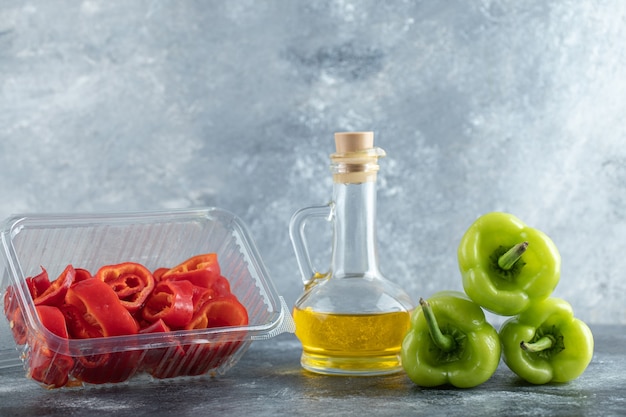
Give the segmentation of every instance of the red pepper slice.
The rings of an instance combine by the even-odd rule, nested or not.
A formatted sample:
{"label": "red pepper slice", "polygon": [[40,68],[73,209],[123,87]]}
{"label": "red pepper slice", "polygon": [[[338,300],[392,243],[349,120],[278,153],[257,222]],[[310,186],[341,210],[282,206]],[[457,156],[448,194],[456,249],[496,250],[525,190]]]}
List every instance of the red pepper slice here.
{"label": "red pepper slice", "polygon": [[162,280],[162,276],[171,268],[162,267],[160,268],[158,268],[153,271],[153,275],[156,282],[160,281]]}
{"label": "red pepper slice", "polygon": [[[173,335],[164,335],[165,339],[172,342],[172,346],[163,348],[156,348],[147,350],[141,365],[142,369],[150,373],[153,377],[161,379],[178,376],[179,370],[179,364],[184,356],[185,350],[177,342]],[[139,332],[142,334],[149,333],[169,333],[170,329],[161,318]]]}
{"label": "red pepper slice", "polygon": [[45,342],[39,339],[35,339],[31,346],[28,360],[29,374],[32,379],[42,383],[48,388],[57,388],[65,386],[68,382],[70,373],[75,363],[73,359],[69,356],[53,352],[48,349]]}
{"label": "red pepper slice", "polygon": [[140,334],[157,333],[166,333],[171,331],[171,330],[165,323],[162,319],[158,319],[158,320],[141,329],[139,332]]}
{"label": "red pepper slice", "polygon": [[49,305],[58,307],[62,305],[68,289],[74,281],[75,275],[75,271],[72,265],[68,265],[58,278],[52,282],[50,286],[40,295],[37,296],[34,300],[34,305]]}
{"label": "red pepper slice", "polygon": [[121,303],[129,312],[134,313],[140,309],[154,288],[155,284],[154,278],[151,272],[141,264],[131,262],[121,263],[122,264],[104,266],[97,271],[95,278],[107,283],[116,293]]}
{"label": "red pepper slice", "polygon": [[195,285],[193,287],[193,298],[194,312],[196,311],[203,305],[210,300],[216,298],[218,295],[213,288],[207,288]]}
{"label": "red pepper slice", "polygon": [[138,333],[138,324],[126,308],[120,304],[118,297],[112,288],[103,281],[96,279],[79,281],[67,291],[66,302],[67,306],[65,310],[70,312],[70,316],[78,314],[79,320],[68,321],[68,326],[72,335],[91,335],[91,337],[102,337],[134,334]]}
{"label": "red pepper slice", "polygon": [[66,324],[71,338],[76,339],[82,339],[103,337],[101,330],[98,326],[93,326],[84,315],[83,311],[74,305],[64,304],[60,308],[66,320]]}
{"label": "red pepper slice", "polygon": [[231,293],[230,283],[229,282],[224,276],[220,275],[215,281],[212,286],[218,294],[223,295],[227,295]]}
{"label": "red pepper slice", "polygon": [[[66,297],[66,304],[63,308],[63,312],[66,318],[70,335],[76,338],[87,338],[137,334],[139,326],[128,310],[121,304],[116,293],[108,284],[98,279],[89,279],[75,283],[68,291]],[[71,375],[81,381],[94,384],[122,382],[131,377],[137,370],[137,364],[141,351],[128,351],[79,356]]]}
{"label": "red pepper slice", "polygon": [[195,286],[210,289],[217,295],[228,295],[231,293],[230,288],[230,284],[226,278],[209,270],[197,270],[171,274],[163,276],[162,280],[179,281],[187,280]]}
{"label": "red pepper slice", "polygon": [[[208,301],[197,310],[192,321],[187,327],[187,329],[197,329],[230,326],[248,325],[248,314],[245,308],[234,295],[213,299]],[[200,375],[218,367],[234,353],[241,345],[241,341],[232,341],[228,342],[215,342],[204,345],[189,346],[186,352],[186,360],[181,368],[183,369],[186,375]]]}
{"label": "red pepper slice", "polygon": [[[50,388],[57,388],[66,385],[68,381],[70,371],[74,365],[74,361],[71,357],[58,352],[53,352],[49,349],[46,339],[36,338],[30,342],[32,347],[28,357],[29,373],[32,379],[40,382]],[[39,318],[44,327],[54,334],[65,339],[69,337],[64,315],[62,313],[60,309],[54,306],[41,305],[36,307]]]}
{"label": "red pepper slice", "polygon": [[187,325],[186,329],[196,329],[247,325],[249,320],[247,310],[233,294],[229,296],[216,298],[208,301],[196,311],[190,323]]}
{"label": "red pepper slice", "polygon": [[139,359],[142,353],[141,351],[131,350],[126,351],[79,356],[75,366],[71,373],[73,377],[80,381],[92,384],[117,383],[122,382],[127,380],[135,374],[139,368]]}
{"label": "red pepper slice", "polygon": [[24,320],[21,308],[20,308],[17,297],[15,293],[15,289],[11,286],[8,286],[5,292],[3,301],[4,303],[4,312],[7,319],[14,339],[17,345],[21,345],[25,344],[27,340],[27,329]]}
{"label": "red pepper slice", "polygon": [[204,270],[215,276],[219,276],[221,274],[216,252],[207,254],[197,255],[188,259],[187,260],[164,273],[162,278],[165,279],[172,274],[176,274],[200,270]]}
{"label": "red pepper slice", "polygon": [[67,339],[69,338],[65,317],[62,312],[58,307],[54,306],[41,305],[36,307],[36,311],[43,326],[57,336]]}
{"label": "red pepper slice", "polygon": [[87,270],[83,268],[75,268],[75,274],[74,283],[82,281],[87,279],[91,279],[92,277],[91,273]]}
{"label": "red pepper slice", "polygon": [[143,318],[151,323],[161,319],[169,326],[174,329],[185,327],[190,321],[193,315],[193,285],[188,281],[160,281],[155,287],[152,293],[148,299],[142,311]]}
{"label": "red pepper slice", "polygon": [[46,291],[51,285],[47,271],[41,266],[42,272],[35,276],[26,278],[26,282],[30,293],[33,300]]}

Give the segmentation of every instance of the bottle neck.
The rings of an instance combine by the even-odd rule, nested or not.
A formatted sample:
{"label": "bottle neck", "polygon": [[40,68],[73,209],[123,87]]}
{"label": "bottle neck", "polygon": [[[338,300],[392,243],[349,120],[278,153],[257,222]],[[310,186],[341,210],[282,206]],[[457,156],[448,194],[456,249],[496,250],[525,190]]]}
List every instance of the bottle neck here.
{"label": "bottle neck", "polygon": [[371,181],[359,183],[343,183],[335,182],[333,190],[334,214],[334,230],[331,269],[333,277],[375,276],[379,276],[376,234],[376,181]]}

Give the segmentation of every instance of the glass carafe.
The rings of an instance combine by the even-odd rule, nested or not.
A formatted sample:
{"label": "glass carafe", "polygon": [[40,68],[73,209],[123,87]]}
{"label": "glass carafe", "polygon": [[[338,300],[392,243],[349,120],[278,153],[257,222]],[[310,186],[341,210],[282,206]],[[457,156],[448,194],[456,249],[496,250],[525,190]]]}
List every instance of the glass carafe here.
{"label": "glass carafe", "polygon": [[[373,146],[373,132],[346,132],[335,134],[336,153],[331,155],[331,169],[333,176],[333,197],[329,205],[303,208],[294,214],[290,223],[290,235],[304,283],[304,292],[295,303],[293,313],[296,324],[296,334],[303,346],[301,361],[303,368],[317,373],[337,375],[379,375],[401,371],[400,354],[401,343],[409,327],[410,314],[414,307],[412,300],[401,288],[384,277],[379,268],[376,235],[376,182],[379,158],[386,154],[383,150]],[[305,224],[311,218],[324,218],[332,224],[333,234],[330,269],[326,272],[319,272],[312,264],[306,241]]]}

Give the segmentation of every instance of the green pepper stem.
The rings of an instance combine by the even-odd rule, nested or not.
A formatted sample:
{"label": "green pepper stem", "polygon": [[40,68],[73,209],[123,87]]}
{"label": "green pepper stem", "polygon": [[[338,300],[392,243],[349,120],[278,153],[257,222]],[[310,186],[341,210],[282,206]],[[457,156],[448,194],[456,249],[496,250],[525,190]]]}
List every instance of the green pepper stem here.
{"label": "green pepper stem", "polygon": [[431,338],[436,346],[441,350],[445,352],[451,352],[456,346],[456,342],[452,336],[443,334],[438,324],[432,308],[428,302],[421,297],[419,301],[422,308],[423,313],[430,332]]}
{"label": "green pepper stem", "polygon": [[520,347],[524,350],[528,352],[540,352],[552,348],[556,342],[555,338],[551,335],[546,335],[531,343],[523,341],[520,343]]}
{"label": "green pepper stem", "polygon": [[511,248],[508,251],[498,258],[498,266],[505,270],[510,270],[517,261],[519,260],[526,250],[528,246],[528,242],[522,242],[515,245]]}

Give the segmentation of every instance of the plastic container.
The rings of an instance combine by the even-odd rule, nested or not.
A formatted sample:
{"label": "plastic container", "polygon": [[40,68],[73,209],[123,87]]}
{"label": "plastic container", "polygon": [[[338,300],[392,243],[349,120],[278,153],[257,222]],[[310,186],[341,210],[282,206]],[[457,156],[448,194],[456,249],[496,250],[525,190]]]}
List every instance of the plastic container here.
{"label": "plastic container", "polygon": [[[294,332],[293,320],[284,299],[277,294],[246,227],[238,217],[214,207],[206,209],[115,214],[65,215],[17,215],[5,220],[1,226],[0,301],[9,290],[13,292],[26,335],[22,344],[16,343],[12,336],[13,330],[5,313],[0,319],[0,370],[22,362],[27,376],[65,372],[69,378],[65,387],[100,385],[140,379],[164,379],[191,376],[213,376],[226,373],[241,357],[254,340],[268,339],[284,332]],[[94,272],[102,266],[124,262],[137,262],[152,270],[161,267],[172,267],[195,255],[216,252],[222,273],[229,281],[232,292],[247,309],[250,323],[245,326],[190,330],[85,339],[66,339],[57,336],[43,327],[39,319],[25,281],[27,277],[37,275],[43,266],[48,272],[51,280],[58,276],[68,264]],[[85,371],[77,369],[86,357],[89,364],[100,364],[88,371],[97,377],[81,378]],[[47,369],[40,369],[42,356],[51,360],[43,362]]]}

